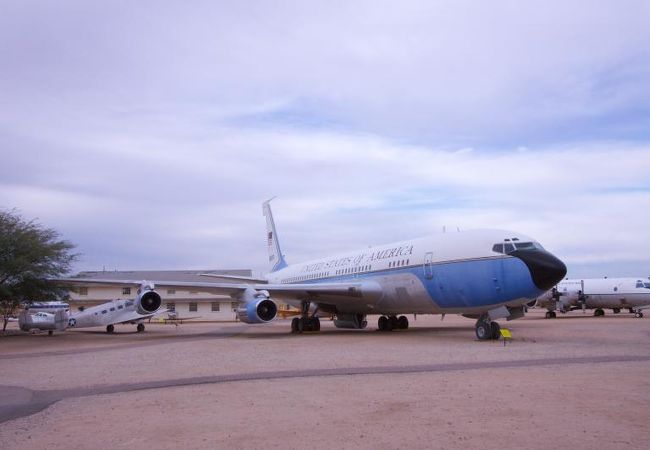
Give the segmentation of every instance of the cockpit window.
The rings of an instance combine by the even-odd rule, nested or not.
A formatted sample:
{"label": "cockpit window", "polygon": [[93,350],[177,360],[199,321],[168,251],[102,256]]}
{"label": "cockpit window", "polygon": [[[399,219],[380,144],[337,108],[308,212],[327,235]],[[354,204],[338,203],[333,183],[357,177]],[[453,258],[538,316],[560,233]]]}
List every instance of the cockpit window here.
{"label": "cockpit window", "polygon": [[500,253],[504,253],[504,248],[503,244],[494,244],[493,248],[491,249],[495,252]]}
{"label": "cockpit window", "polygon": [[516,243],[514,244],[517,250],[528,249],[535,249],[536,247],[534,243],[532,242],[525,242],[523,243]]}
{"label": "cockpit window", "polygon": [[505,243],[494,244],[492,250],[498,253],[509,254],[516,250],[543,250],[543,247],[539,243],[535,242],[521,242],[516,238],[511,239],[513,240],[507,239],[503,242]]}

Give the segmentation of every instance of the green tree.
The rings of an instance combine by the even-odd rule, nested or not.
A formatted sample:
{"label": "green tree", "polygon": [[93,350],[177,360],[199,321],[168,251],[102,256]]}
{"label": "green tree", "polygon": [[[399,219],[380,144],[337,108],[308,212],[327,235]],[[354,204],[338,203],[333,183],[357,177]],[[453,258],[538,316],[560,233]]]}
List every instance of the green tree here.
{"label": "green tree", "polygon": [[10,212],[0,211],[0,314],[3,320],[3,334],[5,330],[10,316],[14,315],[22,302],[63,300],[67,298],[66,290],[46,280],[50,277],[58,277],[66,274],[77,255],[69,253],[75,246],[61,238],[54,229],[45,228],[35,221],[25,221],[15,210]]}

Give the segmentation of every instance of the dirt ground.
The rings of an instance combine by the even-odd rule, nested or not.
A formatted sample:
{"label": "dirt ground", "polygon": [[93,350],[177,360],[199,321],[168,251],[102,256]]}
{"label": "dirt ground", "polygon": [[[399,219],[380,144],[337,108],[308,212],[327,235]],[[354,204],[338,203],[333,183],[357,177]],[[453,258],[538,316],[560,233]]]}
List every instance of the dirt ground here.
{"label": "dirt ground", "polygon": [[513,340],[504,346],[502,341],[479,342],[474,338],[473,321],[460,317],[418,316],[409,330],[381,333],[374,330],[338,330],[329,322],[322,322],[322,332],[290,336],[288,320],[262,326],[249,326],[238,323],[212,323],[173,325],[150,324],[141,335],[130,325],[116,326],[116,334],[108,335],[101,330],[77,330],[54,334],[23,334],[14,329],[0,339],[0,449],[67,448],[223,448],[367,448],[378,449],[409,448],[648,448],[650,429],[650,318],[636,319],[627,313],[595,318],[577,311],[548,321],[537,310],[521,320],[501,323],[512,331]]}

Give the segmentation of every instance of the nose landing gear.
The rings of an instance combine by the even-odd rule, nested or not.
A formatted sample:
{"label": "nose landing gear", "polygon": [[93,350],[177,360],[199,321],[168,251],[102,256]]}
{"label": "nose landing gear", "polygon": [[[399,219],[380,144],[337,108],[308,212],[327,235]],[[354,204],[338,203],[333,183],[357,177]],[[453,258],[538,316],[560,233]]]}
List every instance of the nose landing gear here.
{"label": "nose landing gear", "polygon": [[484,315],[479,318],[476,323],[475,328],[476,335],[479,340],[498,340],[501,336],[501,332],[500,325],[496,322],[491,321],[487,315]]}

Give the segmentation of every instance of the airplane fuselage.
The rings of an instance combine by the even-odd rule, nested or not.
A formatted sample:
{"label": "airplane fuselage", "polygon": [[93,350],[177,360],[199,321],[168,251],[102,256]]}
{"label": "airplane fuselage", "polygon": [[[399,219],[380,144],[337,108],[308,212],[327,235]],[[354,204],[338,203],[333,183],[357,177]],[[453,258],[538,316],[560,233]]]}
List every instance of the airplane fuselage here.
{"label": "airplane fuselage", "polygon": [[[584,307],[588,309],[601,308],[610,308],[614,309],[625,308],[633,308],[650,305],[650,280],[642,278],[627,278],[567,279],[559,282],[556,289],[559,294],[559,302],[571,308],[582,307],[580,294],[583,294]],[[551,293],[547,293],[538,300],[538,306],[549,308],[555,308],[554,300]]]}
{"label": "airplane fuselage", "polygon": [[121,322],[125,320],[127,316],[131,316],[136,313],[134,302],[131,298],[127,300],[115,300],[99,305],[87,308],[82,311],[73,313],[69,316],[68,323],[68,327],[78,327],[76,328],[103,326]]}
{"label": "airplane fuselage", "polygon": [[510,231],[494,230],[478,230],[461,232],[447,233],[378,246],[286,267],[268,275],[269,282],[282,284],[303,283],[348,283],[352,281],[377,284],[377,298],[364,302],[350,302],[348,310],[339,304],[337,311],[341,313],[352,312],[357,313],[393,315],[403,313],[457,313],[472,314],[503,306],[516,306],[521,305],[540,295],[550,286],[538,286],[531,270],[521,258],[492,250],[496,244],[503,244],[505,239],[514,239],[518,242],[534,242],[531,238]]}

